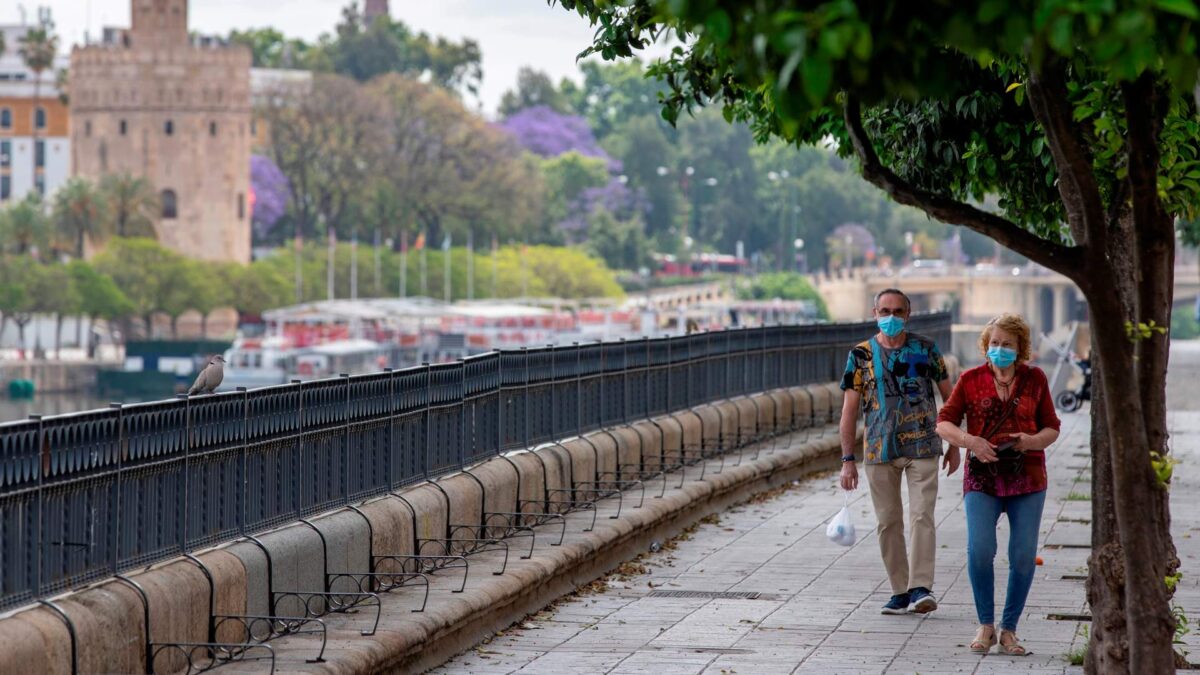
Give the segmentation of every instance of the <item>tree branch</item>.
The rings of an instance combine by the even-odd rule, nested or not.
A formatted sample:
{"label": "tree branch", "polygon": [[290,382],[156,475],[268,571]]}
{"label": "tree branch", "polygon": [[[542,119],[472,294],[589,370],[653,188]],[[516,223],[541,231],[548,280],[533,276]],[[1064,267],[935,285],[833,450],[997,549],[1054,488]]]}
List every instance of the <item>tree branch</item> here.
{"label": "tree branch", "polygon": [[1049,59],[1040,70],[1031,71],[1027,83],[1030,106],[1046,137],[1058,174],[1058,188],[1066,209],[1068,224],[1076,243],[1080,245],[1097,244],[1092,250],[1103,251],[1106,223],[1104,206],[1092,167],[1092,160],[1081,138],[1073,118],[1073,109],[1067,98],[1065,67],[1060,59]]}
{"label": "tree branch", "polygon": [[862,175],[869,182],[884,190],[897,202],[919,208],[932,217],[949,224],[965,226],[1036,262],[1065,275],[1083,288],[1087,283],[1083,270],[1083,249],[1079,246],[1068,247],[1044,239],[1002,217],[950,198],[938,195],[910,184],[882,164],[862,124],[860,103],[855,96],[848,95],[844,111],[846,127],[853,146],[862,164]]}

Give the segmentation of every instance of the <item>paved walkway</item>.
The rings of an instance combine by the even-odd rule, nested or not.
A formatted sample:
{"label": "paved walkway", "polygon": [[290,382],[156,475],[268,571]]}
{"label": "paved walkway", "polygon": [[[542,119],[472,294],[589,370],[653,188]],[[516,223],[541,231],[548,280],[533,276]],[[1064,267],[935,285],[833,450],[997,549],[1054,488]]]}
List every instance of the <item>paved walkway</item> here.
{"label": "paved walkway", "polygon": [[[1090,534],[1088,421],[1087,410],[1063,417],[1063,435],[1047,455],[1051,480],[1041,531],[1041,565],[1018,633],[1034,655],[1022,658],[994,654],[982,658],[966,651],[976,623],[965,563],[965,526],[961,497],[961,473],[942,480],[937,507],[939,547],[935,591],[942,607],[928,616],[882,616],[878,610],[890,595],[880,559],[869,496],[862,490],[854,495],[853,509],[860,540],[851,548],[836,546],[824,537],[825,522],[841,507],[842,498],[832,475],[799,482],[780,495],[735,507],[659,551],[627,565],[610,578],[535,615],[437,669],[437,673],[763,673],[1077,673],[1083,668],[1070,666],[1068,654],[1086,645],[1086,623],[1049,616],[1085,614],[1084,579]],[[1200,413],[1181,409],[1200,409],[1200,350],[1173,350],[1171,427],[1177,455],[1182,459],[1173,489],[1173,532],[1184,563],[1184,579],[1175,600],[1196,619],[1200,612]],[[664,591],[757,592],[757,599],[658,597]],[[1007,524],[1002,521],[997,564],[997,615],[1001,608],[1005,583]],[[1200,637],[1195,632],[1185,637],[1195,661],[1200,654]]]}

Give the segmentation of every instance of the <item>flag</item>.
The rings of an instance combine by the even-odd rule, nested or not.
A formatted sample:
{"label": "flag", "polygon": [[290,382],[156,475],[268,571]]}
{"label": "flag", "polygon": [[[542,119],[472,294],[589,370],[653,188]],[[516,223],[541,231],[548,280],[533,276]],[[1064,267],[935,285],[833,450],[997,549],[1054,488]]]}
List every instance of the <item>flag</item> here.
{"label": "flag", "polygon": [[441,247],[443,251],[449,251],[451,247],[451,236],[448,232],[444,238]]}
{"label": "flag", "polygon": [[413,249],[417,250],[423,250],[425,247],[425,232],[421,231],[418,235],[414,243]]}
{"label": "flag", "polygon": [[400,244],[402,253],[407,253],[408,249],[407,231],[402,231],[401,235]]}

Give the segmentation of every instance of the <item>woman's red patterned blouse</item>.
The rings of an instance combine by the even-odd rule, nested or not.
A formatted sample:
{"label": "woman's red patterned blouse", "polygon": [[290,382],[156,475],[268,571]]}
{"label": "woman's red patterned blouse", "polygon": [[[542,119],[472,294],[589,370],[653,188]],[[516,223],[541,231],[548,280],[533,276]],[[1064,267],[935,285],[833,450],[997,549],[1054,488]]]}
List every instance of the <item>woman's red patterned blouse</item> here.
{"label": "woman's red patterned blouse", "polygon": [[[1003,414],[1006,403],[999,399],[992,370],[985,364],[963,372],[950,397],[939,413],[937,422],[947,421],[959,426],[966,415],[968,434],[979,436]],[[1016,410],[988,440],[997,445],[1009,439],[1012,433],[1021,432],[1033,435],[1045,428],[1060,429],[1060,421],[1055,412],[1045,373],[1039,368],[1019,363],[1010,390],[1020,397]],[[1011,474],[990,470],[972,471],[972,462],[964,460],[964,492],[979,491],[998,497],[1013,496],[1038,492],[1047,489],[1045,453],[1040,451],[1027,451],[1024,456],[1024,471]]]}

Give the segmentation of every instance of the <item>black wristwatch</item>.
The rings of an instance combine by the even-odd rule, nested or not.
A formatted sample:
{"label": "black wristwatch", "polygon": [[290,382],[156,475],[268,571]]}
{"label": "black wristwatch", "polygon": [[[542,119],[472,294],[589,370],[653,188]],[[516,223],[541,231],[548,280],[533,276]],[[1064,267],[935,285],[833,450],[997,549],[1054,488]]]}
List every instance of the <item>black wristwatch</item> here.
{"label": "black wristwatch", "polygon": [[849,455],[845,455],[841,458],[843,463],[852,462],[856,461],[855,455],[851,454]]}

